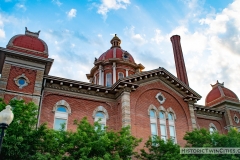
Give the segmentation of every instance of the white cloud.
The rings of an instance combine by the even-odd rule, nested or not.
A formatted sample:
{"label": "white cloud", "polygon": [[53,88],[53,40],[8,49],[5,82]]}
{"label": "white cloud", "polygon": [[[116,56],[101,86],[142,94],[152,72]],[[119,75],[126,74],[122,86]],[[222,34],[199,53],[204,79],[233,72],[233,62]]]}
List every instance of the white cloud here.
{"label": "white cloud", "polygon": [[52,4],[53,3],[60,7],[62,4],[59,0],[52,0]]}
{"label": "white cloud", "polygon": [[127,28],[126,26],[125,31],[125,35],[130,36],[130,37],[132,41],[135,45],[142,45],[146,43],[147,43],[147,41],[144,37],[144,35],[137,33],[135,33],[135,28],[133,25],[131,28]]}
{"label": "white cloud", "polygon": [[126,9],[127,5],[131,4],[130,3],[130,0],[102,0],[102,3],[98,6],[98,10],[97,13],[102,14],[104,16],[106,16],[109,11],[112,10],[117,10],[121,8],[124,9]]}
{"label": "white cloud", "polygon": [[69,18],[71,18],[76,17],[77,11],[76,9],[71,9],[67,14]]}
{"label": "white cloud", "polygon": [[16,6],[17,8],[22,10],[25,11],[27,10],[26,6],[23,4],[17,3]]}
{"label": "white cloud", "polygon": [[195,28],[190,31],[187,27],[188,23],[178,26],[167,35],[169,37],[175,34],[177,34],[181,36],[182,49],[185,56],[185,61],[189,79],[190,86],[196,91],[200,93],[203,97],[200,103],[204,104],[206,94],[211,90],[210,84],[214,84],[218,80],[221,82],[225,82],[225,86],[230,89],[231,89],[236,93],[240,93],[240,88],[235,86],[236,80],[240,80],[240,75],[237,68],[240,68],[240,64],[239,64],[237,59],[240,59],[240,20],[239,18],[240,12],[239,8],[240,4],[240,0],[236,0],[225,9],[224,9],[219,13],[211,13],[205,16],[206,18],[199,19],[198,22],[201,26]]}
{"label": "white cloud", "polygon": [[156,29],[155,32],[156,32],[155,37],[151,39],[152,41],[158,44],[160,44],[160,41],[161,43],[164,39],[164,37],[165,36],[161,35],[161,30],[160,29]]}
{"label": "white cloud", "polygon": [[4,27],[3,18],[1,14],[0,15],[0,38],[5,38],[5,32],[3,28]]}
{"label": "white cloud", "polygon": [[0,38],[5,38],[5,31],[2,29],[0,29]]}

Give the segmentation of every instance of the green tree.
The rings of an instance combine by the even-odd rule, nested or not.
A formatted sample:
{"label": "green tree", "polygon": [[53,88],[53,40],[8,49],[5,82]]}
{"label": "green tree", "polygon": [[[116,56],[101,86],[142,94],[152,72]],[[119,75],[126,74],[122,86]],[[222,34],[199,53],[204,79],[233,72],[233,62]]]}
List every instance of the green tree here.
{"label": "green tree", "polygon": [[180,153],[180,149],[179,145],[176,144],[171,141],[173,140],[169,140],[165,141],[161,139],[157,136],[153,137],[149,137],[148,141],[145,144],[145,149],[141,149],[141,153],[137,156],[137,158],[145,160],[173,160],[180,159],[181,157]]}
{"label": "green tree", "polygon": [[[77,128],[77,132],[64,131],[64,124],[60,131],[47,128],[46,124],[41,125],[40,127],[36,128],[37,121],[38,107],[33,102],[27,103],[23,101],[14,100],[9,103],[13,108],[14,118],[12,123],[11,123],[6,131],[0,156],[1,159],[8,160],[14,159],[19,160],[25,159],[30,160],[32,159],[37,160],[72,160],[79,159],[83,160],[87,159],[98,160],[112,160],[129,159],[137,153],[134,150],[141,140],[134,137],[130,134],[130,128],[126,127],[117,132],[108,129],[102,130],[100,124],[96,123],[92,126],[85,117],[80,121],[74,121]],[[5,109],[6,104],[0,98],[0,111]]]}
{"label": "green tree", "polygon": [[[233,128],[231,128],[229,132],[225,135],[226,134],[219,134],[218,132],[210,133],[208,130],[204,129],[197,130],[197,129],[191,132],[187,132],[184,137],[184,138],[187,142],[186,148],[187,147],[232,147],[232,148],[236,147],[240,147],[240,134],[237,129]],[[186,155],[187,157],[191,159],[210,160],[222,160],[231,159],[235,160],[240,159],[240,155],[238,154],[197,154],[195,155]]]}
{"label": "green tree", "polygon": [[109,132],[106,127],[103,131],[100,124],[96,123],[92,125],[88,122],[86,118],[85,118],[80,121],[81,122],[75,121],[75,123],[77,126],[77,132],[69,132],[68,142],[69,144],[67,148],[68,157],[65,159],[72,159],[70,160],[81,159],[103,159],[107,160],[130,159],[135,154],[134,150],[140,141],[141,140],[134,137],[130,133],[130,128],[128,127],[122,128],[119,132],[115,132],[111,130]]}

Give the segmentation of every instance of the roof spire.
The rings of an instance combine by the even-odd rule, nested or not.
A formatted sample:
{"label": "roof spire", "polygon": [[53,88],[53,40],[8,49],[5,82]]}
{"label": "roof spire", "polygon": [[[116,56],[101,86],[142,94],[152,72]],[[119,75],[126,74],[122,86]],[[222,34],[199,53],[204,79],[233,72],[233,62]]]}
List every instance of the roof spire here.
{"label": "roof spire", "polygon": [[120,48],[122,47],[120,47],[121,41],[117,36],[117,34],[115,34],[115,35],[110,42],[112,45],[112,47],[111,48],[117,47]]}

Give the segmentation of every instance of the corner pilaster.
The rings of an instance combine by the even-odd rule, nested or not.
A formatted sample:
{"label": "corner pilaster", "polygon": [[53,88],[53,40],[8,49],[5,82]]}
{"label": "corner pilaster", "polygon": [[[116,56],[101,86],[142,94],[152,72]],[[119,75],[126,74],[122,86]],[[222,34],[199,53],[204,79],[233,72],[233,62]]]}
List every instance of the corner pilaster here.
{"label": "corner pilaster", "polygon": [[122,117],[122,127],[131,126],[131,122],[130,111],[130,94],[131,93],[124,91],[121,96],[121,101]]}
{"label": "corner pilaster", "polygon": [[192,129],[197,129],[196,117],[194,111],[194,105],[192,104],[188,104],[189,108],[191,121],[192,127]]}

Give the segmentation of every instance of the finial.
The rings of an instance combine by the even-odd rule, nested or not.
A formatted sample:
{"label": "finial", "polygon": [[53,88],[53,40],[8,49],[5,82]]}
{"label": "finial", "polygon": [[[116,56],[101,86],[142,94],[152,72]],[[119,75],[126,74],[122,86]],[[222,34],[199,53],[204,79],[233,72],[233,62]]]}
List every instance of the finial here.
{"label": "finial", "polygon": [[27,27],[25,27],[25,35],[34,36],[34,37],[38,37],[40,33],[40,29],[38,32],[32,32],[27,29]]}
{"label": "finial", "polygon": [[117,34],[115,34],[115,37],[117,37]]}
{"label": "finial", "polygon": [[219,83],[218,79],[215,85],[214,83],[214,85],[210,84],[212,87],[213,88],[219,86],[225,87],[224,86],[224,81],[223,83]]}

